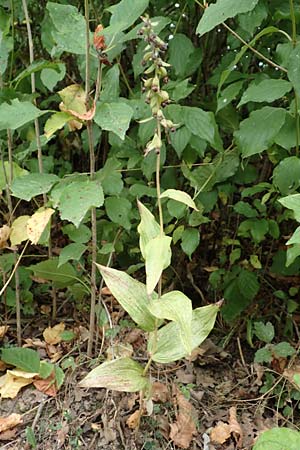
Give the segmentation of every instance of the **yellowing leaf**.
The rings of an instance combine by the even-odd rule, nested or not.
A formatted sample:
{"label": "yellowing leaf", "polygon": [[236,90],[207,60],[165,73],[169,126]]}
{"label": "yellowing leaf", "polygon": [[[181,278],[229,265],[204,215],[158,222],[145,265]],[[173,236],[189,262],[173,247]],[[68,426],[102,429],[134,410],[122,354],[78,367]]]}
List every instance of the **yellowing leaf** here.
{"label": "yellowing leaf", "polygon": [[46,328],[43,333],[43,336],[47,344],[53,345],[57,344],[62,341],[61,334],[65,329],[65,325],[64,323],[60,323],[58,324],[51,328],[51,327]]}
{"label": "yellowing leaf", "polygon": [[39,374],[35,373],[31,373],[15,369],[16,370],[8,370],[4,376],[0,377],[0,396],[3,398],[15,398],[17,395],[21,388],[32,383],[35,376]]}
{"label": "yellowing leaf", "polygon": [[84,90],[79,84],[74,84],[69,86],[58,92],[63,101],[59,106],[62,111],[69,113],[78,118],[82,120],[90,120],[94,117],[96,109],[96,105],[94,101],[92,106],[88,111],[86,108],[86,95]]}
{"label": "yellowing leaf", "polygon": [[11,245],[18,245],[24,241],[28,239],[26,226],[27,226],[28,219],[31,217],[27,215],[23,215],[25,216],[20,216],[14,220],[12,224],[11,231],[10,239]]}
{"label": "yellowing leaf", "polygon": [[5,225],[0,228],[0,249],[4,248],[7,246],[7,242],[9,238],[10,234],[10,227],[7,225]]}
{"label": "yellowing leaf", "polygon": [[160,234],[160,226],[156,221],[152,213],[138,200],[138,207],[141,218],[141,221],[137,228],[140,235],[140,239],[139,243],[141,252],[143,257],[146,258],[145,253],[145,248],[148,242],[156,237]]}
{"label": "yellowing leaf", "polygon": [[154,290],[158,282],[163,270],[167,268],[170,264],[171,260],[171,251],[170,246],[172,238],[167,236],[163,235],[150,240],[145,246],[146,272],[146,278],[147,294],[150,295]]}
{"label": "yellowing leaf", "polygon": [[198,211],[194,201],[193,200],[190,196],[190,195],[182,191],[174,189],[167,189],[167,190],[163,192],[160,196],[160,198],[167,198],[175,200],[184,204],[192,208],[197,211]]}
{"label": "yellowing leaf", "polygon": [[50,208],[46,208],[46,209],[37,212],[32,215],[30,219],[28,219],[27,225],[26,227],[27,231],[27,235],[30,240],[33,244],[37,244],[50,219],[50,218],[54,212],[54,210]]}

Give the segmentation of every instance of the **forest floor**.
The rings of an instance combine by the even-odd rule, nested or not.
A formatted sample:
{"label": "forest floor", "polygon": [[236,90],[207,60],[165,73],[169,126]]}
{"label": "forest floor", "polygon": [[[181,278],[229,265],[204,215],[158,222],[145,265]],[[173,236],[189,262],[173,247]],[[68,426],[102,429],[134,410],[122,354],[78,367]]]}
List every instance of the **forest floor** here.
{"label": "forest floor", "polygon": [[[50,386],[30,384],[22,388],[14,398],[1,398],[0,403],[0,416],[7,417],[15,413],[21,415],[21,423],[1,433],[0,425],[0,450],[27,450],[34,448],[40,450],[75,449],[132,450],[162,450],[183,448],[197,450],[250,450],[260,432],[275,426],[288,424],[286,420],[274,406],[272,387],[262,394],[260,390],[264,382],[264,368],[253,363],[253,353],[248,344],[233,336],[224,349],[219,345],[218,324],[215,331],[192,355],[190,359],[166,365],[152,364],[150,374],[153,385],[152,398],[143,404],[141,423],[137,429],[137,419],[140,408],[139,393],[123,393],[101,389],[83,389],[78,387],[78,382],[94,367],[99,363],[99,359],[88,359],[86,355],[87,333],[87,314],[85,320],[74,311],[72,319],[66,308],[60,311],[56,324],[63,323],[66,331],[74,331],[74,340],[49,343],[49,335],[45,342],[43,332],[51,323],[46,310],[42,308],[40,316],[29,319],[23,324],[23,342],[27,346],[38,350],[42,359],[54,362],[70,361],[69,367],[65,369],[65,379],[58,392]],[[146,339],[142,331],[131,327],[126,317],[113,298],[106,295],[105,300],[110,309],[114,325],[122,324],[116,337],[102,339],[102,329],[98,330],[97,354],[106,358],[113,352],[122,356],[133,353],[134,357],[142,363],[146,362]],[[2,344],[13,343],[16,337],[13,322],[2,338]]]}

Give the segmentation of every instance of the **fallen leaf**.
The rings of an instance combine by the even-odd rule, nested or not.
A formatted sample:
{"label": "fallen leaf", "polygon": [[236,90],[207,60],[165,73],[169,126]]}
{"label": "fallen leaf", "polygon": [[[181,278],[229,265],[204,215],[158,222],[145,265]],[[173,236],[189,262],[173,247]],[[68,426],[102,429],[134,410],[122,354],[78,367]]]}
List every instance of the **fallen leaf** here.
{"label": "fallen leaf", "polygon": [[9,328],[9,326],[5,325],[4,326],[0,326],[0,339],[2,339],[5,335],[7,332]]}
{"label": "fallen leaf", "polygon": [[0,229],[0,249],[4,248],[8,246],[7,242],[9,238],[10,234],[10,227],[7,225],[3,225]]}
{"label": "fallen leaf", "polygon": [[53,327],[49,327],[44,330],[43,335],[44,338],[46,343],[52,345],[58,344],[62,341],[61,334],[64,330],[66,325],[62,322]]}
{"label": "fallen leaf", "polygon": [[26,339],[25,340],[25,344],[22,346],[25,348],[46,348],[47,344],[39,339],[34,339],[28,338]]}
{"label": "fallen leaf", "polygon": [[230,431],[233,436],[238,448],[241,448],[243,439],[243,432],[241,427],[237,419],[237,414],[236,407],[234,406],[229,409],[229,421]]}
{"label": "fallen leaf", "polygon": [[176,378],[179,383],[186,384],[190,384],[195,382],[195,376],[193,373],[189,373],[182,369],[180,369],[176,371]]}
{"label": "fallen leaf", "polygon": [[300,385],[300,365],[294,365],[289,368],[286,368],[283,373],[283,376],[291,383],[296,387],[299,389]]}
{"label": "fallen leaf", "polygon": [[230,437],[231,435],[230,428],[229,424],[219,421],[216,425],[211,431],[210,435],[211,441],[218,444],[222,444],[226,442]]}
{"label": "fallen leaf", "polygon": [[0,433],[2,433],[5,431],[9,430],[22,423],[22,416],[19,414],[13,413],[6,417],[0,417]]}
{"label": "fallen leaf", "polygon": [[0,434],[0,441],[10,441],[14,439],[17,433],[17,428],[12,428],[14,429],[7,430],[1,433]]}
{"label": "fallen leaf", "polygon": [[242,444],[243,436],[243,432],[241,427],[237,420],[237,416],[236,407],[231,407],[229,410],[229,423],[225,423],[220,420],[212,430],[210,434],[210,439],[215,443],[224,444],[232,435],[237,445],[237,448],[241,448]]}
{"label": "fallen leaf", "polygon": [[127,426],[131,429],[137,429],[139,425],[140,421],[141,413],[139,409],[129,416],[129,417],[126,421]]}
{"label": "fallen leaf", "polygon": [[101,295],[109,296],[112,295],[112,294],[109,288],[105,286],[105,287],[102,288],[100,292],[101,292]]}
{"label": "fallen leaf", "polygon": [[151,391],[151,397],[153,401],[154,402],[158,402],[163,403],[167,402],[170,398],[169,390],[168,389],[166,385],[160,382],[155,382],[152,384]]}
{"label": "fallen leaf", "polygon": [[26,372],[19,370],[15,369],[13,370],[7,370],[6,374],[0,377],[0,396],[3,398],[15,398],[22,387],[23,387],[32,383],[35,376],[39,374]]}
{"label": "fallen leaf", "polygon": [[196,434],[196,427],[195,422],[196,416],[195,411],[193,407],[180,391],[177,386],[173,386],[175,400],[178,410],[175,423],[170,424],[170,438],[179,448],[188,449],[190,445],[194,435]]}
{"label": "fallen leaf", "polygon": [[55,380],[55,374],[53,371],[52,373],[48,378],[44,379],[35,379],[33,383],[37,390],[41,391],[42,392],[51,397],[55,397],[57,394],[57,390]]}
{"label": "fallen leaf", "polygon": [[60,448],[64,445],[69,432],[69,426],[67,423],[63,423],[60,429],[58,430],[57,431],[57,442],[58,448]]}
{"label": "fallen leaf", "polygon": [[0,371],[5,371],[7,368],[8,367],[6,363],[1,360],[0,361]]}

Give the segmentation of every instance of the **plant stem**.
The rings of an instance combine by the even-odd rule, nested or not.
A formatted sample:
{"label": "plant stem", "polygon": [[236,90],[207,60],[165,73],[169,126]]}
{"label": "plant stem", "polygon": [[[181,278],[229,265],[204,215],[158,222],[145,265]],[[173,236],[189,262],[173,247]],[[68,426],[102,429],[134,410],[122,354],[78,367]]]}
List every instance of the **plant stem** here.
{"label": "plant stem", "polygon": [[[90,310],[89,331],[89,335],[87,351],[87,355],[90,357],[92,356],[95,327],[96,293],[96,265],[95,265],[97,257],[97,230],[96,209],[94,206],[91,210],[91,223],[92,241],[91,260],[91,289]],[[89,59],[90,46],[89,11],[89,0],[85,0],[84,4],[85,6],[86,39],[86,60],[85,83],[86,111],[89,111],[90,77],[90,57]],[[92,126],[92,122],[90,119],[87,123],[87,129],[89,150],[90,166],[90,180],[93,180],[95,175],[95,157],[93,137]],[[101,65],[99,65],[96,90],[96,95],[97,97],[100,88],[98,85],[99,78],[101,75]]]}
{"label": "plant stem", "polygon": [[[294,89],[295,110],[296,130],[296,156],[299,156],[300,133],[299,114],[298,108],[299,106],[298,95],[296,91],[296,89]],[[297,44],[297,35],[296,20],[295,15],[294,4],[293,0],[289,0],[292,29],[292,38],[293,48],[295,48]]]}
{"label": "plant stem", "polygon": [[294,7],[294,3],[293,0],[289,0],[290,8],[291,19],[292,25],[292,38],[293,46],[295,47],[297,43],[297,37],[296,20]]}
{"label": "plant stem", "polygon": [[[160,155],[161,149],[160,147],[157,154],[156,163],[156,184],[157,196],[159,215],[160,231],[161,237],[163,234],[163,217],[161,201],[160,194],[161,196],[160,179]],[[161,125],[159,120],[157,120],[157,133],[160,143],[161,141]]]}

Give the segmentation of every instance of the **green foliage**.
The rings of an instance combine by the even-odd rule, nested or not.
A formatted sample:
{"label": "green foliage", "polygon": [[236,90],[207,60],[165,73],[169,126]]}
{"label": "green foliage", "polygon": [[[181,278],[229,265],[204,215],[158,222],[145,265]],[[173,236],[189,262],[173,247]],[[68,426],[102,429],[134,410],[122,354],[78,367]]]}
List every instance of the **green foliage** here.
{"label": "green foliage", "polygon": [[298,450],[300,443],[300,433],[291,429],[282,427],[284,428],[274,428],[270,430],[265,431],[259,438],[253,448],[253,450]]}

